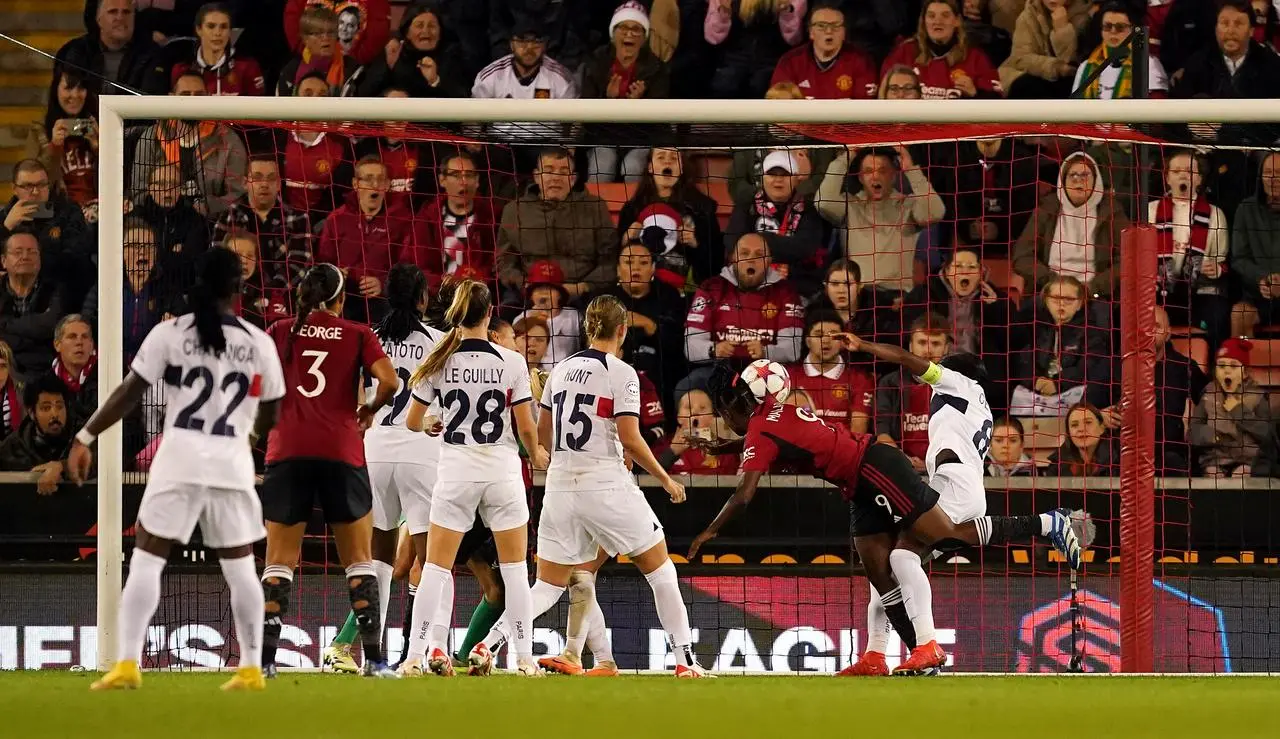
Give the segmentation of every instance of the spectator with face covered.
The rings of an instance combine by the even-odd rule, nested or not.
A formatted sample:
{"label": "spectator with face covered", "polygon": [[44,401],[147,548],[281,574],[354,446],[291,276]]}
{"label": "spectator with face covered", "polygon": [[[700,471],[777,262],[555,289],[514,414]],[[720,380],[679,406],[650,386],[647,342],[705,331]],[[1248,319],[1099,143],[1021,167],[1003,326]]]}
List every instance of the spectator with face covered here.
{"label": "spectator with face covered", "polygon": [[1037,469],[1036,462],[1024,452],[1024,430],[1022,424],[1016,419],[1005,416],[996,420],[993,425],[990,449],[985,463],[984,472],[987,477],[1002,478],[1035,476]]}
{"label": "spectator with face covered", "polygon": [[669,445],[657,454],[660,463],[674,474],[734,475],[739,463],[737,454],[708,454],[701,446],[726,439],[730,436],[715,413],[710,397],[703,389],[693,389],[680,396],[678,401],[677,426],[671,437]]}
{"label": "spectator with face covered", "polygon": [[999,68],[1001,85],[1009,98],[1061,99],[1069,96],[1076,71],[1080,37],[1089,22],[1090,3],[1086,0],[1027,0],[1014,28],[1010,56]]}
{"label": "spectator with face covered", "polygon": [[955,220],[955,243],[979,247],[996,247],[1006,253],[1013,240],[1021,234],[1034,213],[1040,196],[1040,184],[1057,182],[1058,164],[1013,136],[955,142],[933,147],[930,153],[930,177],[946,205],[949,220]]}
{"label": "spectator with face covered", "polygon": [[1211,477],[1275,477],[1279,453],[1268,393],[1259,386],[1249,372],[1251,341],[1233,338],[1224,342],[1217,352],[1213,375],[1214,381],[1192,412],[1189,434],[1189,442],[1197,448],[1200,467],[1205,475]]}
{"label": "spectator with face covered", "polygon": [[49,175],[52,191],[61,193],[82,209],[86,222],[97,222],[97,191],[98,125],[96,117],[98,107],[97,94],[89,89],[91,84],[80,71],[65,67],[55,71],[55,86],[43,122],[33,124],[28,133],[26,155],[41,162]]}

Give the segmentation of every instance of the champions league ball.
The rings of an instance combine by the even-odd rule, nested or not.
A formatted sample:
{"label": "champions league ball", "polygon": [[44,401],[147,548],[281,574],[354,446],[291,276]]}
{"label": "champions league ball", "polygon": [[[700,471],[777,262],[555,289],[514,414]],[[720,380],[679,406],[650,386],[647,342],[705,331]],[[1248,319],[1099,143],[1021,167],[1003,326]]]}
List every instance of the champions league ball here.
{"label": "champions league ball", "polygon": [[785,401],[791,390],[791,384],[788,372],[783,366],[776,362],[765,359],[760,359],[753,362],[741,373],[741,377],[758,401],[763,402],[767,396],[772,396],[780,403]]}

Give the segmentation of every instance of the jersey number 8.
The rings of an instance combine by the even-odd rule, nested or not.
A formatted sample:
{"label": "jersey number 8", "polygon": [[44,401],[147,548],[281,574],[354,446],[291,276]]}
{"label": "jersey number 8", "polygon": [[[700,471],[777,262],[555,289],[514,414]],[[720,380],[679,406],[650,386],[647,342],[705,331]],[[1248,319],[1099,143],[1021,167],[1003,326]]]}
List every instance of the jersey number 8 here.
{"label": "jersey number 8", "polygon": [[[501,438],[504,430],[504,414],[507,408],[505,391],[495,388],[485,392],[478,397],[475,404],[476,415],[471,425],[471,436],[477,444],[494,444]],[[462,389],[453,389],[442,398],[442,405],[449,408],[457,406],[444,433],[444,442],[453,445],[463,445],[467,443],[466,435],[458,430],[471,412],[471,399]]]}

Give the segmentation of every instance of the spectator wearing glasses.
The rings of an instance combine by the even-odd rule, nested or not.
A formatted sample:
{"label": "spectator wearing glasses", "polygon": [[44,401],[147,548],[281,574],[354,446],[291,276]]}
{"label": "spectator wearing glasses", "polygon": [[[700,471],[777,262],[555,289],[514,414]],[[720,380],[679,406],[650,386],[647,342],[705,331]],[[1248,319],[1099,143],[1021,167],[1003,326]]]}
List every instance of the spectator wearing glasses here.
{"label": "spectator wearing glasses", "polygon": [[[145,187],[152,169],[166,163],[179,165],[183,192],[192,199],[196,208],[207,216],[218,216],[244,193],[247,164],[247,150],[239,135],[228,125],[219,121],[195,121],[168,118],[144,130],[135,152],[131,179],[136,193]],[[203,76],[189,71],[175,80],[170,94],[174,96],[203,96],[207,94]]]}
{"label": "spectator wearing glasses", "polygon": [[21,377],[29,377],[47,369],[53,357],[52,345],[54,329],[63,312],[63,295],[55,276],[42,271],[41,249],[34,235],[18,231],[7,236],[4,242],[0,263],[4,270],[3,281],[0,285],[0,337],[13,351],[15,363],[11,370]]}
{"label": "spectator wearing glasses", "polygon": [[[1099,12],[1102,43],[1093,50],[1077,70],[1073,86],[1073,95],[1087,99],[1128,99],[1133,97],[1133,52],[1121,50],[1133,32],[1134,24],[1131,8],[1118,0],[1109,0]],[[1169,86],[1168,77],[1156,54],[1149,55],[1148,72],[1148,98],[1166,98]],[[1119,66],[1110,65],[1109,61],[1118,53],[1123,56]],[[1085,86],[1084,81],[1091,78],[1091,82]]]}
{"label": "spectator wearing glasses", "polygon": [[382,95],[389,88],[397,88],[416,98],[468,96],[469,77],[463,64],[456,61],[456,47],[446,45],[440,7],[435,2],[419,2],[413,4],[404,13],[396,36],[386,43],[384,53],[366,65],[356,94],[367,97]]}
{"label": "spectator wearing glasses", "polygon": [[292,312],[291,290],[287,287],[278,287],[270,284],[258,260],[260,249],[258,241],[251,233],[232,231],[219,243],[219,247],[235,252],[239,258],[241,267],[241,291],[235,307],[236,313],[258,328],[264,329],[278,320],[288,317]]}
{"label": "spectator wearing glasses", "polygon": [[[625,2],[615,10],[609,25],[611,42],[591,55],[583,69],[582,97],[590,99],[660,99],[669,97],[670,75],[666,64],[652,52],[647,41],[651,25],[648,14],[639,2]],[[593,147],[588,154],[588,180],[592,182],[611,182],[620,177],[625,182],[635,182],[640,179],[648,162],[649,150],[645,148],[622,149],[613,147]]]}
{"label": "spectator wearing glasses", "polygon": [[[202,75],[209,95],[265,95],[266,91],[263,71],[257,61],[251,57],[237,53],[232,41],[232,20],[230,7],[220,2],[211,2],[201,6],[196,15],[195,24],[195,40],[189,53],[172,66],[167,78],[151,91],[155,94],[162,94],[169,89],[173,80],[189,72]],[[175,40],[172,44],[177,45],[183,43]]]}
{"label": "spectator wearing glasses", "polygon": [[836,4],[821,4],[813,7],[810,13],[808,31],[809,44],[791,49],[780,58],[771,78],[771,86],[781,83],[794,83],[807,99],[875,99],[879,79],[873,61],[861,49],[846,43],[846,19],[843,11]]}
{"label": "spectator wearing glasses", "polygon": [[490,197],[479,195],[480,175],[473,157],[463,149],[444,155],[439,172],[440,195],[424,204],[415,217],[412,244],[401,255],[400,260],[415,263],[421,268],[433,288],[438,288],[445,278],[467,268],[476,271],[482,280],[489,281],[493,278],[497,251],[499,212],[496,202]]}
{"label": "spectator wearing glasses", "polygon": [[[1009,301],[1007,296],[992,286],[978,251],[967,247],[957,247],[946,258],[941,269],[903,300],[904,321],[911,322],[918,315],[930,313],[944,320],[950,333],[955,351],[971,353],[985,357],[992,376],[992,385],[997,384],[1008,374],[1000,361],[1006,353],[1009,330]],[[993,393],[998,397],[1004,393]]]}
{"label": "spectator wearing glasses", "polygon": [[1015,386],[1011,398],[1010,413],[1021,416],[1061,416],[1064,409],[1075,403],[1086,401],[1101,405],[1109,398],[1112,362],[1111,344],[1105,307],[1089,305],[1083,284],[1074,277],[1063,275],[1048,280],[1030,316],[1033,325],[1021,346],[1011,346],[1011,367],[1010,384]]}
{"label": "spectator wearing glasses", "polygon": [[146,222],[132,215],[125,220],[123,249],[124,291],[123,322],[123,343],[126,360],[131,362],[150,330],[167,316],[181,313],[179,296],[181,292],[169,278],[158,256],[159,247],[154,229]]}
{"label": "spectator wearing glasses", "polygon": [[343,53],[338,43],[338,16],[329,8],[322,5],[310,5],[303,11],[299,21],[300,27],[301,48],[297,55],[284,64],[277,81],[276,96],[291,97],[299,94],[298,87],[305,78],[315,76],[325,82],[328,96],[349,96],[363,80],[363,69],[354,58]]}
{"label": "spectator wearing glasses", "polygon": [[[143,90],[157,48],[148,38],[135,38],[135,0],[97,0],[93,26],[88,34],[70,40],[59,49],[56,55],[56,67],[83,70],[97,94],[120,94],[124,92],[115,85],[122,85],[133,90]],[[50,96],[56,95],[56,88],[51,87]],[[57,85],[59,81],[56,75],[52,85]]]}
{"label": "spectator wearing glasses", "polygon": [[983,50],[969,45],[962,19],[960,6],[957,0],[929,0],[924,5],[915,37],[903,42],[885,60],[883,67],[884,72],[897,65],[911,66],[920,78],[922,85],[921,96],[926,99],[999,98],[1002,92],[997,71]]}
{"label": "spectator wearing glasses", "polygon": [[390,23],[391,13],[389,0],[288,0],[284,13],[284,31],[291,49],[300,50],[304,42],[302,19],[309,8],[318,6],[331,11],[338,24],[338,39],[342,46],[342,53],[351,57],[360,65],[371,63],[382,52],[390,37]]}
{"label": "spectator wearing glasses", "polygon": [[48,171],[39,160],[27,159],[18,162],[14,167],[12,179],[14,195],[7,205],[0,209],[0,241],[19,231],[30,233],[38,240],[43,261],[54,274],[58,274],[70,282],[74,292],[80,297],[94,279],[88,257],[96,248],[89,235],[88,228],[80,208],[60,194],[52,191],[52,181]]}
{"label": "spectator wearing glasses", "polygon": [[1207,477],[1269,477],[1277,474],[1277,458],[1280,454],[1268,394],[1249,373],[1251,343],[1246,339],[1227,339],[1217,352],[1212,385],[1192,412],[1189,436],[1190,443],[1198,449],[1200,466]]}
{"label": "spectator wearing glasses", "polygon": [[98,108],[97,93],[89,91],[89,84],[81,72],[67,67],[55,71],[55,92],[50,98],[44,122],[33,124],[28,134],[26,155],[31,158],[40,160],[49,175],[52,187],[81,208],[86,220],[91,223],[97,220],[97,192],[98,124],[96,118]]}
{"label": "spectator wearing glasses", "polygon": [[707,8],[703,26],[705,42],[716,48],[716,58],[710,84],[712,97],[728,99],[760,98],[766,90],[776,64],[784,53],[803,42],[803,21],[807,8],[807,0],[707,0]]}
{"label": "spectator wearing glasses", "polygon": [[[580,96],[575,76],[569,65],[547,55],[548,41],[546,25],[531,18],[525,18],[514,24],[509,41],[510,53],[489,64],[477,75],[471,89],[471,97],[489,99],[575,99]],[[505,122],[489,124],[489,133],[493,138],[526,141],[538,140],[549,136],[561,137],[565,132],[568,125],[556,123]],[[529,170],[528,163],[523,157],[518,160],[521,174]]]}
{"label": "spectator wearing glasses", "polygon": [[1080,37],[1089,22],[1090,3],[1085,0],[1027,0],[1025,7],[1019,16],[1013,33],[1011,54],[999,69],[1002,86],[1009,98],[1059,99],[1069,97],[1077,67],[1076,61]]}
{"label": "spectator wearing glasses", "polygon": [[[383,121],[381,127],[382,136],[368,136],[357,140],[354,152],[356,161],[365,156],[377,156],[387,168],[390,181],[389,198],[404,206],[415,209],[436,190],[431,163],[432,150],[429,143],[405,138],[410,135],[407,121]],[[396,88],[387,88],[382,92],[383,97],[404,99],[410,97],[406,91]]]}
{"label": "spectator wearing glasses", "polygon": [[895,100],[910,99],[922,99],[922,88],[919,76],[911,66],[903,65],[892,65],[882,75],[878,91],[878,98]]}
{"label": "spectator wearing glasses", "polygon": [[[510,51],[507,40],[521,36],[521,29],[538,28],[538,37],[543,40],[543,52],[569,69],[577,70],[585,60],[592,47],[588,40],[593,30],[590,6],[598,4],[585,0],[504,0],[489,3],[488,36],[491,45],[487,59],[496,59]],[[445,2],[446,8],[456,3]]]}
{"label": "spectator wearing glasses", "polygon": [[307,214],[284,203],[281,197],[281,182],[279,164],[273,155],[255,155],[249,162],[247,190],[214,224],[213,243],[223,243],[231,232],[242,232],[252,235],[260,249],[255,258],[260,275],[268,286],[289,290],[296,286],[312,262],[312,228]]}

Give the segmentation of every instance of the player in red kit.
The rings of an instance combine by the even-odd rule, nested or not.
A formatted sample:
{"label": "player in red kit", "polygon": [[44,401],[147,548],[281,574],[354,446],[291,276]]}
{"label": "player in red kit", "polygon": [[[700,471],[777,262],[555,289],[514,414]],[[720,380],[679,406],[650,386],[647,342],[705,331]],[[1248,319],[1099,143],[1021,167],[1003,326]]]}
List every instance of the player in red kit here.
{"label": "player in red kit", "polygon": [[[371,520],[372,496],[362,437],[378,410],[391,402],[400,382],[373,329],[341,318],[345,280],[339,268],[325,262],[310,268],[299,285],[297,319],[274,323],[268,331],[279,352],[284,370],[286,395],[282,403],[280,421],[270,434],[261,496],[268,536],[262,581],[266,605],[263,664],[265,674],[274,676],[276,651],[283,618],[286,614],[306,523],[317,504],[333,530],[339,556],[347,574],[350,598],[363,643],[366,676],[396,677],[383,660],[377,583],[371,553]],[[377,379],[377,393],[362,406],[357,402],[363,376]]]}
{"label": "player in red kit", "polygon": [[[780,403],[772,397],[758,399],[738,374],[723,364],[718,364],[709,384],[716,411],[736,433],[743,434],[739,485],[709,527],[696,537],[687,556],[692,562],[703,545],[717,536],[721,528],[751,501],[764,474],[778,464],[834,484],[850,504],[850,530],[867,578],[878,593],[891,623],[909,648],[915,650],[915,635],[889,562],[895,547],[920,553],[1005,543],[1038,535],[1048,537],[1074,567],[1079,565],[1079,543],[1069,526],[1058,526],[1067,520],[1065,512],[1015,517],[989,516],[957,524],[938,506],[939,494],[926,484],[903,453],[893,446],[875,443],[871,434],[853,434],[842,426],[828,424],[807,410]],[[966,373],[970,355],[950,355],[939,366],[929,362],[922,373],[926,380],[945,369]]]}

